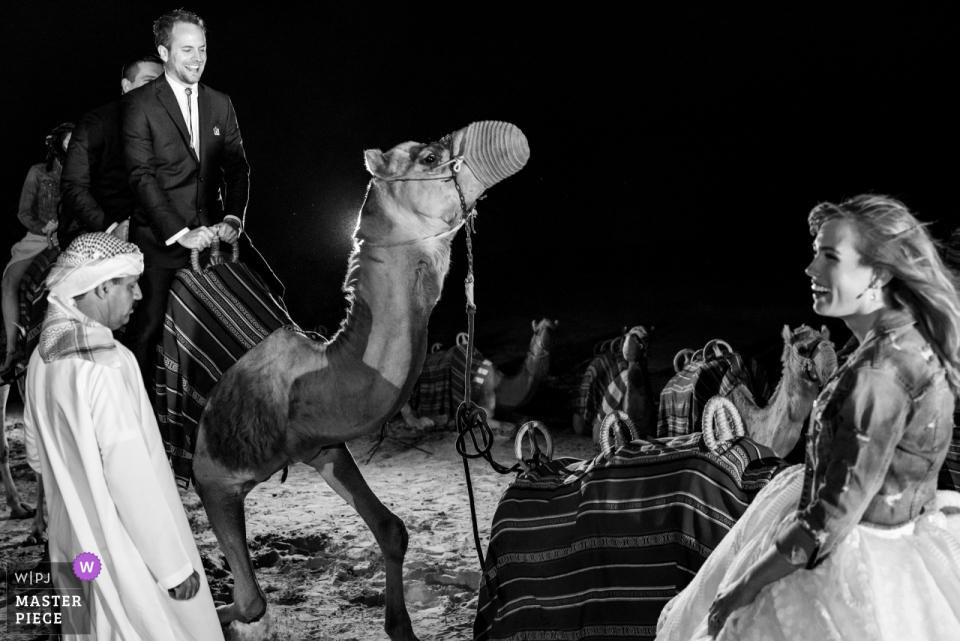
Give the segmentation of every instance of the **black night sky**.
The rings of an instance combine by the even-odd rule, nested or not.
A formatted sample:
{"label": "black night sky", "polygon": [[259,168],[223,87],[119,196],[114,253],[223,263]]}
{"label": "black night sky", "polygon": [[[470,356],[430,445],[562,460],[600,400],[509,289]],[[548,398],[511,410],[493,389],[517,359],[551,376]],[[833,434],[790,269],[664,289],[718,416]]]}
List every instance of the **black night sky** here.
{"label": "black night sky", "polygon": [[[232,96],[252,171],[247,231],[287,286],[290,313],[300,325],[335,327],[343,315],[342,281],[353,225],[368,181],[361,152],[410,140],[428,142],[478,119],[507,120],[519,126],[530,139],[531,159],[525,170],[491,190],[481,204],[476,245],[478,332],[490,332],[495,319],[561,316],[573,309],[594,310],[614,327],[657,320],[661,306],[695,299],[722,301],[716,309],[777,300],[809,310],[807,211],[817,203],[871,190],[900,197],[945,237],[958,223],[954,193],[957,177],[957,24],[947,9],[873,3],[658,3],[660,9],[619,9],[605,3],[510,5],[451,3],[383,10],[374,3],[316,3],[309,9],[201,1],[184,5],[207,20],[209,58],[203,82]],[[152,2],[38,3],[6,12],[4,105],[3,238],[7,247],[24,234],[16,219],[16,203],[27,168],[43,158],[43,138],[51,127],[118,97],[120,64],[132,55],[153,50],[151,22],[176,4]],[[463,233],[454,244],[454,264],[430,331],[463,329]],[[775,318],[774,327],[806,319]]]}

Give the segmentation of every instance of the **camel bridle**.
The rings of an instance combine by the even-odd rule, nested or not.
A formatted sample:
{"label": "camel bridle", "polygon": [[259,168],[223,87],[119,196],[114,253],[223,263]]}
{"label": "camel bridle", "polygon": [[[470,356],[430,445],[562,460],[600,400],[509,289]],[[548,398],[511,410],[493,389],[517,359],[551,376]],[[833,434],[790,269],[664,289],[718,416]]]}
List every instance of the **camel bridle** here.
{"label": "camel bridle", "polygon": [[827,345],[827,341],[819,341],[813,350],[811,357],[806,357],[800,354],[799,350],[796,345],[791,345],[791,356],[798,364],[800,369],[809,381],[820,387],[826,382],[823,380],[817,364],[817,357],[821,354],[821,350],[826,349]]}
{"label": "camel bridle", "polygon": [[[474,232],[474,221],[477,214],[476,209],[476,201],[472,207],[468,208],[464,194],[457,178],[459,172],[462,166],[466,161],[462,153],[436,166],[434,170],[442,169],[451,164],[451,174],[422,177],[385,178],[374,174],[371,180],[378,180],[382,182],[426,182],[430,181],[453,182],[459,197],[461,208],[459,223],[444,231],[432,236],[387,244],[380,244],[364,241],[364,244],[372,247],[385,248],[408,245],[423,241],[442,238],[456,233],[464,224],[468,224],[467,242],[468,246],[468,258],[470,262],[470,274],[472,278],[472,249],[470,233]],[[472,289],[468,295],[472,301]]]}
{"label": "camel bridle", "polygon": [[[541,328],[536,331],[532,340],[530,349],[528,349],[528,356],[534,359],[539,359],[550,355],[550,351],[545,346],[543,340],[543,336],[550,327],[546,324]],[[537,354],[534,349],[534,344],[539,347],[541,353]]]}

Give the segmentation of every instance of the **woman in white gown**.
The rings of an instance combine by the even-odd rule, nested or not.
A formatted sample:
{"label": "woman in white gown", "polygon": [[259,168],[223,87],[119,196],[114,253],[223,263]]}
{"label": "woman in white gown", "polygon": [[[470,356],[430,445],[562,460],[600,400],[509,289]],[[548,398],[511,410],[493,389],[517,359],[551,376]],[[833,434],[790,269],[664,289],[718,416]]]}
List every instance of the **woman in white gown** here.
{"label": "woman in white gown", "polygon": [[960,639],[960,493],[936,490],[938,472],[946,456],[952,434],[955,397],[960,388],[960,304],[956,277],[943,263],[928,232],[900,201],[864,194],[837,205],[822,204],[809,213],[810,232],[815,235],[813,260],[805,272],[812,278],[814,309],[820,315],[842,318],[853,333],[846,360],[825,387],[813,408],[805,464],[788,469],[767,486],[706,562],[692,583],[663,609],[658,626],[658,640],[726,639],[817,639]]}

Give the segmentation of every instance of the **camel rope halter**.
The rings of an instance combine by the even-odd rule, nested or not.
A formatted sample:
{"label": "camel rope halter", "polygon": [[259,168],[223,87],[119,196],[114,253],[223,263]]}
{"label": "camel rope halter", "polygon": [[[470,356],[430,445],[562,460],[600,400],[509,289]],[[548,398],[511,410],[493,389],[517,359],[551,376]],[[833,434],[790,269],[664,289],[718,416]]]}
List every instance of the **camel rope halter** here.
{"label": "camel rope halter", "polygon": [[[487,574],[477,520],[475,498],[469,466],[469,459],[484,458],[497,473],[504,474],[517,472],[523,469],[520,463],[507,467],[493,460],[490,452],[493,445],[493,433],[487,422],[486,411],[470,399],[475,327],[474,316],[477,309],[474,294],[474,270],[472,235],[475,231],[476,203],[468,208],[464,194],[456,176],[466,161],[462,153],[438,165],[435,170],[450,166],[450,174],[419,177],[385,178],[374,175],[372,179],[384,182],[423,182],[428,181],[453,182],[459,198],[461,207],[459,223],[447,230],[436,235],[388,244],[380,244],[363,241],[366,246],[382,248],[402,246],[454,234],[462,227],[466,228],[466,241],[468,262],[465,283],[466,309],[468,325],[464,379],[464,398],[456,411],[456,422],[458,430],[456,449],[462,458],[469,500],[475,545],[482,574]],[[465,438],[468,433],[473,443],[474,453],[467,452]],[[480,431],[479,442],[475,429]]]}

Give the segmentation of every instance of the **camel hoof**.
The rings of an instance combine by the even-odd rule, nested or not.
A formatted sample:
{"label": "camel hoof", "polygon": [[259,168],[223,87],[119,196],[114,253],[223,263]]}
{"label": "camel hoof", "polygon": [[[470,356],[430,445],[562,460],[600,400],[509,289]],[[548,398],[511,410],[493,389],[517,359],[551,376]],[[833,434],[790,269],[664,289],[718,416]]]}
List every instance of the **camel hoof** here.
{"label": "camel hoof", "polygon": [[11,508],[10,520],[21,520],[33,518],[35,514],[35,509],[25,503],[21,503],[18,505]]}
{"label": "camel hoof", "polygon": [[34,531],[27,537],[21,545],[21,547],[29,547],[37,545],[42,545],[46,543],[48,539],[48,536],[46,532],[38,532]]}
{"label": "camel hoof", "polygon": [[248,618],[243,613],[237,604],[233,603],[217,607],[217,613],[219,621],[222,627],[232,623],[244,625],[251,625],[260,622],[266,614],[267,610],[267,603],[264,599],[262,610],[256,615]]}
{"label": "camel hoof", "polygon": [[266,610],[256,620],[249,623],[242,623],[238,620],[234,620],[228,624],[223,628],[224,638],[225,641],[267,641],[274,638],[272,631],[272,622],[271,617],[265,616]]}

